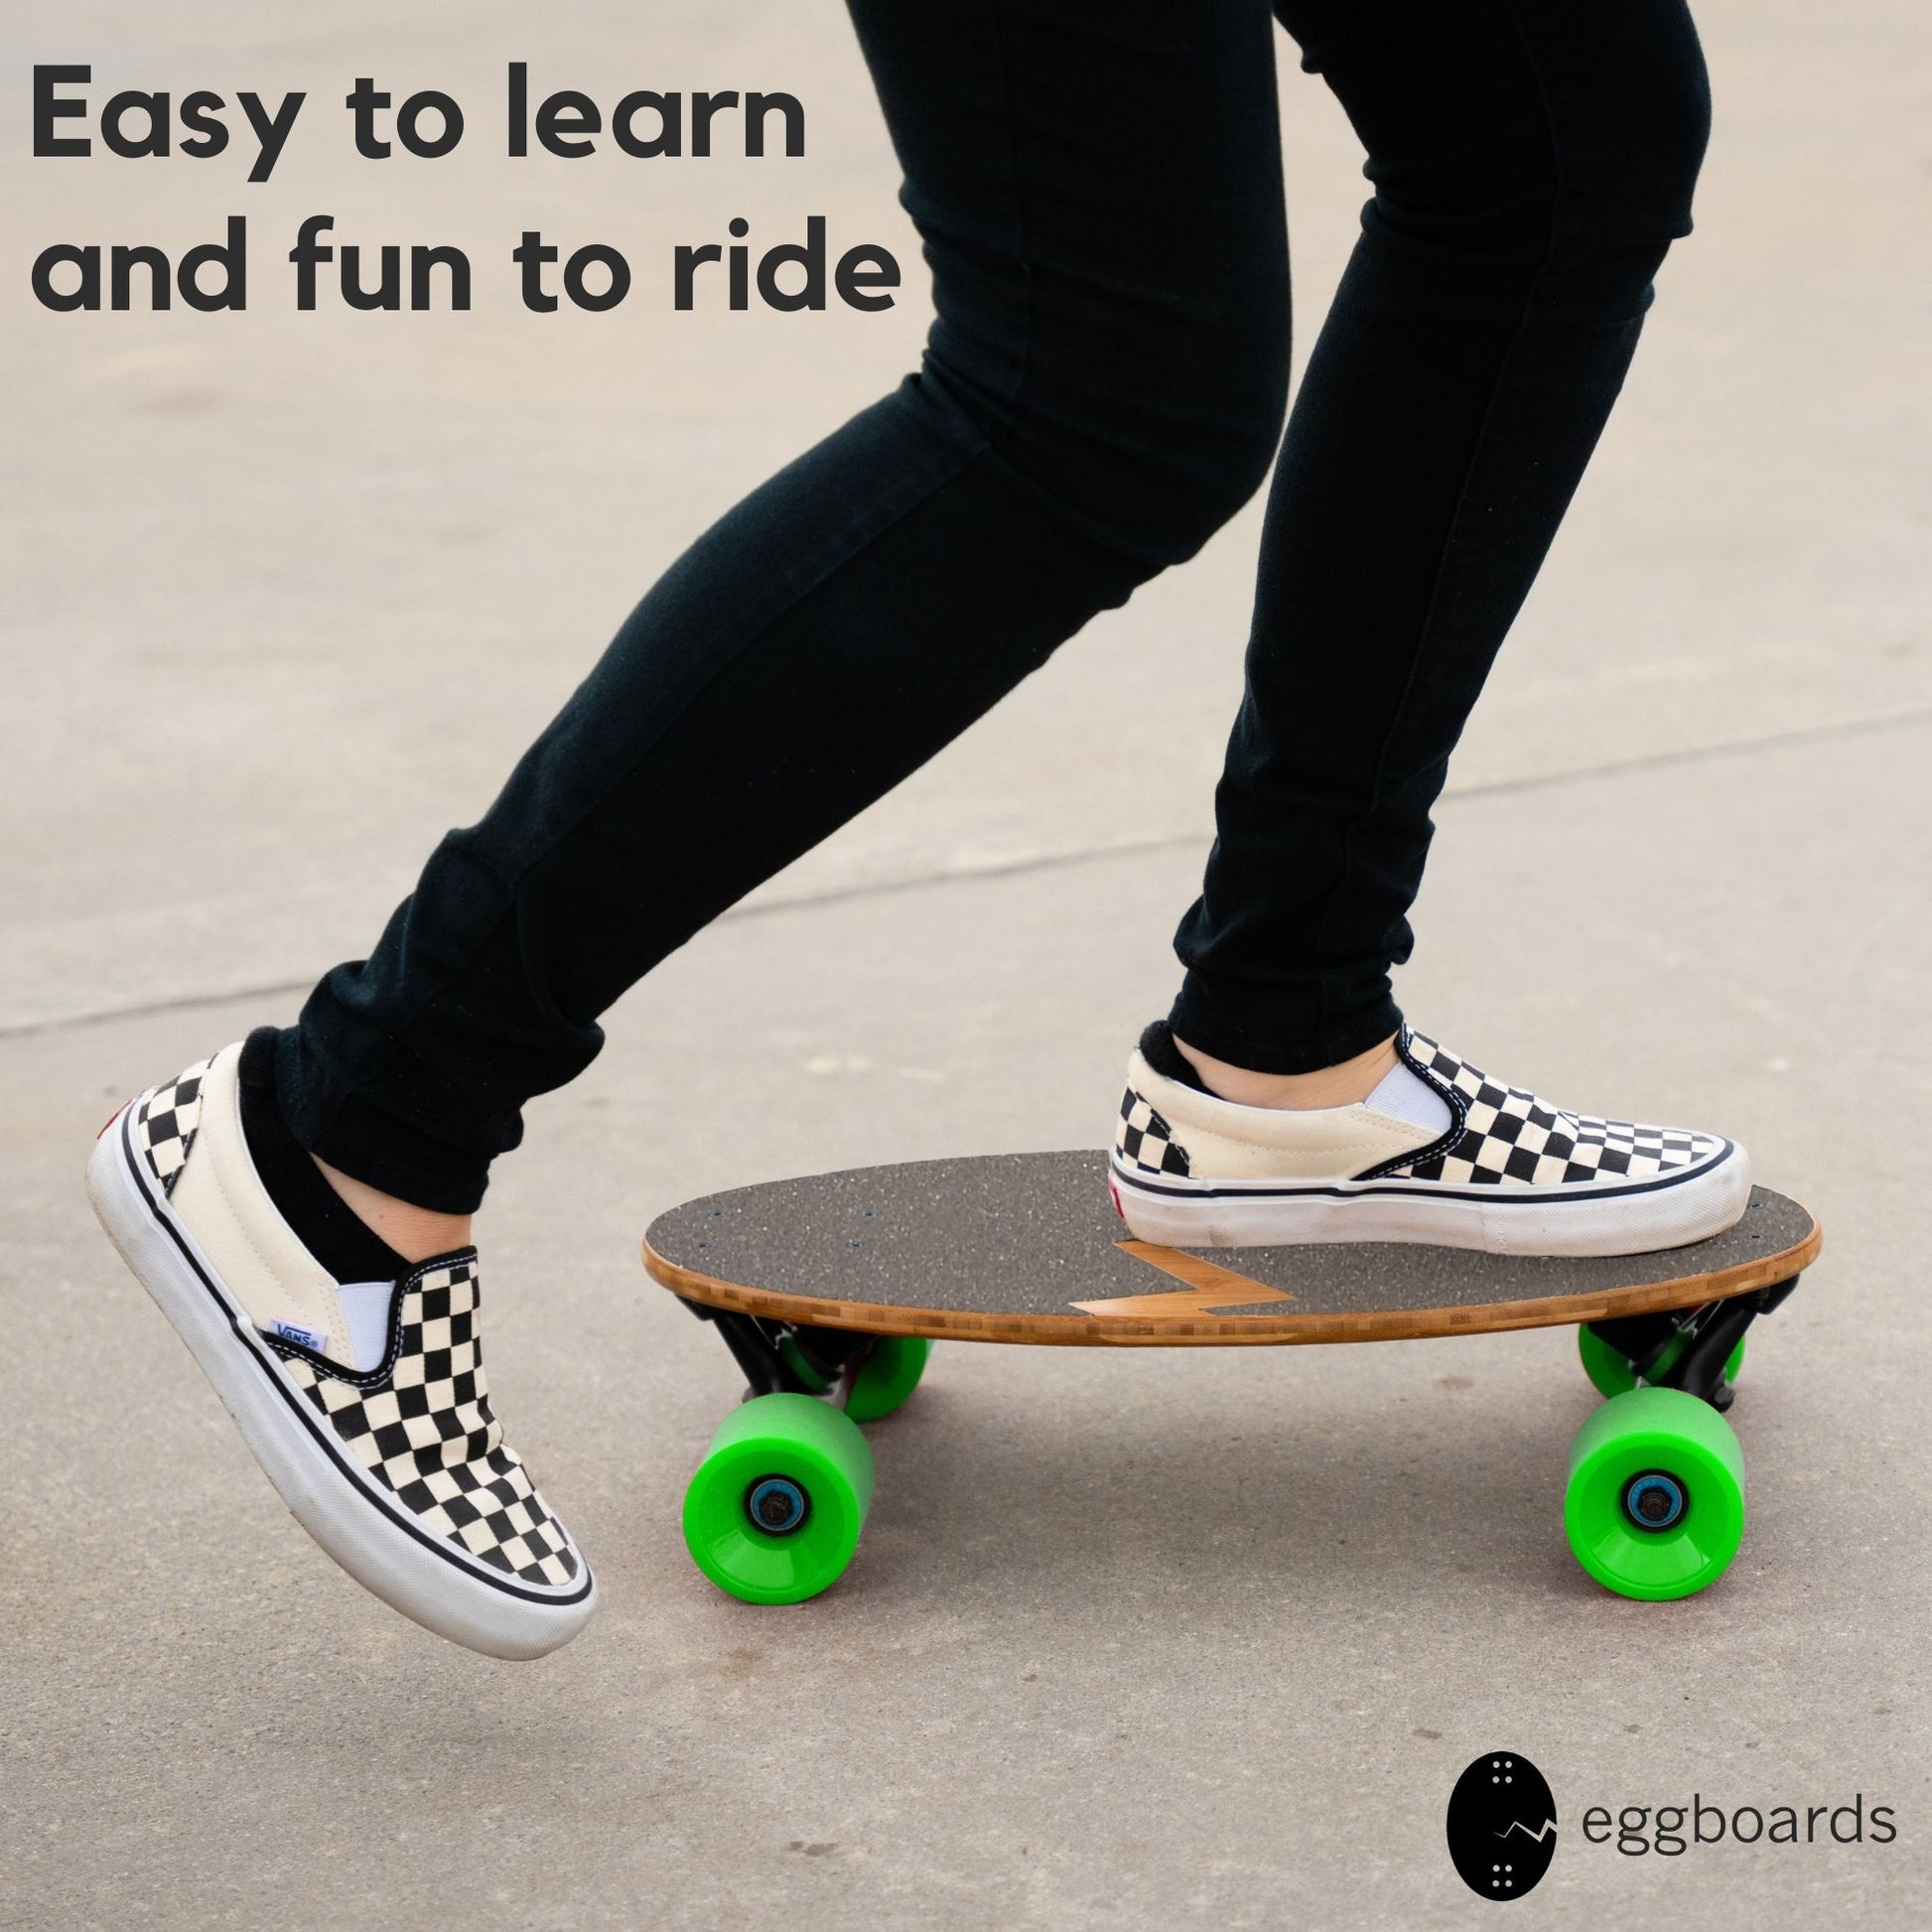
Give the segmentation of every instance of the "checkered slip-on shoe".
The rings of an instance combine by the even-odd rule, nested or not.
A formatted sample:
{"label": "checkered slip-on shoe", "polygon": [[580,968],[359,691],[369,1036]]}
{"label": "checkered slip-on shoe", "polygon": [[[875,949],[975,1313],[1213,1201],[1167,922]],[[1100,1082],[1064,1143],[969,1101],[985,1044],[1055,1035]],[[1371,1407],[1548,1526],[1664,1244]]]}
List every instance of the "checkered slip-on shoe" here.
{"label": "checkered slip-on shoe", "polygon": [[1157,1071],[1138,1050],[1131,1061],[1109,1168],[1115,1205],[1137,1238],[1177,1246],[1234,1246],[1390,1240],[1527,1255],[1606,1255],[1648,1252],[1700,1241],[1732,1225],[1744,1211],[1751,1182],[1744,1149],[1713,1134],[1582,1116],[1492,1078],[1436,1042],[1405,1029],[1396,1041],[1403,1061],[1448,1105],[1449,1128],[1425,1128],[1362,1105],[1306,1112],[1238,1106]]}
{"label": "checkered slip-on shoe", "polygon": [[121,1254],[186,1341],[291,1512],[333,1558],[375,1594],[438,1634],[496,1658],[532,1659],[570,1640],[593,1613],[596,1587],[589,1567],[508,1447],[490,1407],[481,1353],[478,1268],[474,1249],[436,1257],[391,1283],[340,1284],[315,1260],[273,1204],[252,1163],[240,1120],[237,1044],[127,1103],[98,1136],[86,1175],[93,1207]]}

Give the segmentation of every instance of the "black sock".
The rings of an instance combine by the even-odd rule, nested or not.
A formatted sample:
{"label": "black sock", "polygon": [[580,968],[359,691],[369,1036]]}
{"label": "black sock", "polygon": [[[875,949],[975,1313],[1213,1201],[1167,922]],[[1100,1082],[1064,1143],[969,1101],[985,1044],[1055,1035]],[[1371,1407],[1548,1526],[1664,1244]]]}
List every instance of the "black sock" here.
{"label": "black sock", "polygon": [[394,1280],[410,1272],[412,1264],[393,1250],[348,1207],[292,1134],[282,1114],[275,1087],[275,1027],[255,1029],[245,1040],[238,1068],[241,1122],[251,1160],[275,1207],[322,1267],[340,1282]]}
{"label": "black sock", "polygon": [[1211,1094],[1198,1072],[1176,1046],[1168,1021],[1164,1019],[1150,1023],[1138,1042],[1141,1055],[1156,1072],[1195,1090]]}

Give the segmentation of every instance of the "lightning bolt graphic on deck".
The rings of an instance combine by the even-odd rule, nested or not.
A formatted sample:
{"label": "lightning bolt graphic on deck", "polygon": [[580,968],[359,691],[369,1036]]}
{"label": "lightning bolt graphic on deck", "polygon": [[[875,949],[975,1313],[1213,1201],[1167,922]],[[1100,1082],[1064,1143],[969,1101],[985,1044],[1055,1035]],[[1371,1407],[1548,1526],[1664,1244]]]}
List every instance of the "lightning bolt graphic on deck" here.
{"label": "lightning bolt graphic on deck", "polygon": [[1511,1825],[1496,1835],[1500,1838],[1507,1838],[1511,1832],[1520,1831],[1540,1844],[1557,1829],[1555,1819],[1548,1819],[1540,1830],[1532,1831],[1519,1821],[1512,1821]]}
{"label": "lightning bolt graphic on deck", "polygon": [[1190,1284],[1186,1290],[1070,1304],[1082,1311],[1103,1316],[1158,1316],[1214,1315],[1219,1308],[1292,1302],[1295,1297],[1194,1255],[1157,1244],[1128,1239],[1117,1244],[1121,1251],[1177,1280]]}

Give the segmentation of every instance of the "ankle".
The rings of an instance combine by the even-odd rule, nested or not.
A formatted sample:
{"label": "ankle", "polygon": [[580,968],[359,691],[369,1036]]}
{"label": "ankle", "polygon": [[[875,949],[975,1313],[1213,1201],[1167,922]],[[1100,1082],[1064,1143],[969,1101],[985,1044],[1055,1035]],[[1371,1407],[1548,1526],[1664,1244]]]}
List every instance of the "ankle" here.
{"label": "ankle", "polygon": [[1374,1047],[1334,1065],[1303,1074],[1274,1074],[1245,1069],[1217,1059],[1186,1044],[1175,1035],[1173,1043],[1213,1095],[1237,1105],[1288,1110],[1319,1110],[1354,1105],[1365,1100],[1400,1062],[1393,1035]]}
{"label": "ankle", "polygon": [[389,1195],[335,1169],[318,1156],[310,1155],[327,1181],[358,1219],[404,1259],[413,1263],[471,1245],[471,1217],[427,1209]]}

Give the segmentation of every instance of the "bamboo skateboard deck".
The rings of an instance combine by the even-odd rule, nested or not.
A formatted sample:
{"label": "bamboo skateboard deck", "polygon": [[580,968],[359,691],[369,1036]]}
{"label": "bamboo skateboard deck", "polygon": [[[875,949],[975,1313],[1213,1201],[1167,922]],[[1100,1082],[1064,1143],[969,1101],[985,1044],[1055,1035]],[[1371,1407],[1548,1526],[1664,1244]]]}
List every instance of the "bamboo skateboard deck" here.
{"label": "bamboo skateboard deck", "polygon": [[703,1574],[742,1601],[785,1603],[818,1594],[848,1567],[871,1501],[875,1464],[861,1428],[900,1408],[920,1382],[934,1339],[1061,1345],[1201,1346],[1395,1340],[1573,1323],[1587,1378],[1606,1399],[1575,1437],[1564,1506],[1565,1531],[1583,1569],[1611,1590],[1641,1599],[1686,1596],[1724,1574],[1743,1533],[1743,1453],[1726,1418],[1751,1321],[1781,1305],[1822,1245],[1817,1221],[1794,1199],[1757,1187],[1735,1227],[1693,1246],[1635,1256],[1549,1259],[1391,1243],[1182,1250],[1133,1240],[1110,1206],[1104,1155],[1075,1151],[904,1164],[759,1184],[687,1202],[652,1221],[642,1247],[649,1275],[719,1330],[750,1384],[750,1397],[718,1431],[685,1495],[685,1541]]}
{"label": "bamboo skateboard deck", "polygon": [[1692,1248],[1609,1258],[1536,1258],[1397,1243],[1181,1250],[1134,1241],[1108,1203],[1105,1156],[1080,1152],[1006,1156],[873,1168],[765,1183],[695,1200],[658,1217],[645,1235],[644,1262],[653,1279],[690,1302],[778,1321],[870,1333],[1032,1343],[1155,1345],[1297,1343],[1410,1338],[1609,1319],[1726,1299],[1797,1275],[1819,1250],[1818,1224],[1798,1202],[1758,1187],[1737,1226]]}

